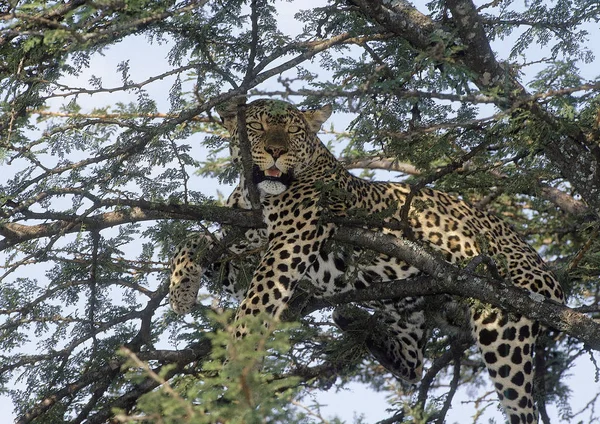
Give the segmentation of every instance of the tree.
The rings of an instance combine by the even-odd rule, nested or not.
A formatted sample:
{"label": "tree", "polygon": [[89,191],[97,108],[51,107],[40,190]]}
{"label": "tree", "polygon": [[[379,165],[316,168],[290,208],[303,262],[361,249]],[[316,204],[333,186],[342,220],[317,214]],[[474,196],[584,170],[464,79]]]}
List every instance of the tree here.
{"label": "tree", "polygon": [[[430,368],[420,386],[384,385],[385,370],[367,355],[359,340],[342,336],[314,311],[368,299],[448,293],[461,297],[474,297],[542,321],[553,330],[538,351],[539,403],[542,420],[549,423],[544,404],[558,402],[565,423],[581,419],[568,403],[569,388],[563,380],[577,358],[600,349],[599,307],[600,115],[597,79],[582,76],[581,68],[593,60],[587,28],[600,19],[600,8],[595,0],[516,3],[501,0],[477,6],[470,0],[448,0],[415,7],[405,1],[335,0],[312,6],[294,16],[303,29],[291,36],[280,13],[287,4],[261,0],[113,1],[42,2],[26,0],[1,5],[0,68],[2,102],[0,155],[5,175],[0,193],[0,247],[3,259],[0,290],[0,378],[4,392],[12,395],[19,423],[94,422],[137,420],[176,422],[254,421],[311,422],[320,420],[317,408],[304,408],[298,399],[312,391],[357,380],[390,392],[396,408],[385,422],[443,422],[457,387],[478,385],[486,376],[470,340],[461,335],[432,332],[428,349]],[[228,343],[228,316],[234,306],[208,283],[207,300],[187,319],[178,318],[166,307],[168,260],[176,244],[192,231],[213,231],[219,224],[244,229],[262,225],[255,212],[226,209],[206,194],[194,173],[228,182],[236,178],[224,152],[224,133],[216,122],[212,107],[241,94],[290,99],[307,107],[332,102],[337,115],[352,119],[345,132],[332,126],[325,135],[342,160],[371,179],[378,169],[396,170],[410,182],[452,192],[508,220],[552,264],[569,296],[569,308],[532,298],[486,274],[474,274],[475,263],[461,269],[446,264],[410,242],[391,241],[352,222],[340,222],[339,240],[410,260],[429,275],[417,284],[392,284],[323,301],[300,297],[287,315],[300,325],[285,326],[270,337],[248,338],[224,366],[222,345]],[[166,53],[166,68],[135,80],[137,62],[125,59],[115,69],[121,83],[112,86],[88,66],[133,38]],[[596,396],[583,413],[592,422]],[[492,49],[511,42],[510,49],[497,54]],[[121,93],[135,96],[135,101],[121,102]],[[202,259],[208,263],[220,254],[212,251]],[[154,94],[168,80],[168,93]]]}

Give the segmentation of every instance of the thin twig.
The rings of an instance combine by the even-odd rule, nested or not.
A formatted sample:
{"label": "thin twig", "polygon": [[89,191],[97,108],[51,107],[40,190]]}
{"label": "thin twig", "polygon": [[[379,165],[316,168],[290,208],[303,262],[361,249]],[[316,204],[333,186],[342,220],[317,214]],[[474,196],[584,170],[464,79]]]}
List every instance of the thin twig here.
{"label": "thin twig", "polygon": [[455,394],[459,385],[460,379],[461,360],[461,356],[462,352],[454,351],[454,369],[453,376],[452,380],[450,384],[450,389],[447,395],[442,408],[439,413],[436,424],[442,424],[445,422],[445,418],[450,408]]}

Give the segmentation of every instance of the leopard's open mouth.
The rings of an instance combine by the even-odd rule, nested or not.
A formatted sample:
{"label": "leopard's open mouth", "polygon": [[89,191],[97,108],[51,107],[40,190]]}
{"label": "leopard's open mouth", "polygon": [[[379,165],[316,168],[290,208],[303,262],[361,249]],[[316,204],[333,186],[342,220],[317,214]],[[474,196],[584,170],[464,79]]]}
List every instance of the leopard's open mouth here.
{"label": "leopard's open mouth", "polygon": [[256,185],[264,181],[270,181],[279,182],[283,184],[288,187],[292,180],[292,176],[288,173],[284,173],[275,166],[263,171],[258,166],[254,165],[253,168],[253,181]]}
{"label": "leopard's open mouth", "polygon": [[267,178],[271,178],[280,179],[282,175],[282,172],[275,166],[272,167],[264,171],[265,177]]}

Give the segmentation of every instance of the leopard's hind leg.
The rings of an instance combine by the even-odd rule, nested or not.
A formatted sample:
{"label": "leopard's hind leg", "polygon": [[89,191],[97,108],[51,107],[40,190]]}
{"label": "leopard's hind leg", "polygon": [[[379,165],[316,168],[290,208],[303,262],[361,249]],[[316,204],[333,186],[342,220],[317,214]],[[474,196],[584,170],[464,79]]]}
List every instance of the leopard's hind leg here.
{"label": "leopard's hind leg", "polygon": [[370,316],[365,310],[362,316],[349,313],[345,308],[339,308],[334,311],[333,318],[337,325],[344,331],[362,331],[365,335],[364,339],[366,347],[379,363],[399,378],[412,383],[419,381],[423,371],[423,354],[426,338],[425,318],[424,313],[420,306],[422,298],[406,298],[401,300],[382,302],[377,302],[375,315]]}
{"label": "leopard's hind leg", "polygon": [[502,405],[507,415],[510,424],[534,424],[538,422],[533,396],[533,356],[534,344],[539,332],[539,323],[522,316],[515,316],[494,307],[472,307],[471,315],[472,334],[479,348]]}

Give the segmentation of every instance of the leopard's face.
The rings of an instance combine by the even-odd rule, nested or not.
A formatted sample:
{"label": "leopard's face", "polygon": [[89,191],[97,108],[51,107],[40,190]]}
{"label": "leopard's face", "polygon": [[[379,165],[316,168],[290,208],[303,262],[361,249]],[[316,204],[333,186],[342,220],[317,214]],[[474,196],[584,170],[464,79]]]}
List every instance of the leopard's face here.
{"label": "leopard's face", "polygon": [[[275,195],[283,193],[296,177],[307,171],[314,159],[314,154],[319,141],[316,135],[322,124],[331,115],[331,106],[326,106],[321,109],[302,112],[289,103],[275,100],[256,100],[246,106],[246,129],[250,145],[253,164],[253,181],[264,194]],[[236,107],[227,105],[218,111],[232,138],[230,145],[233,161],[240,160]]]}

